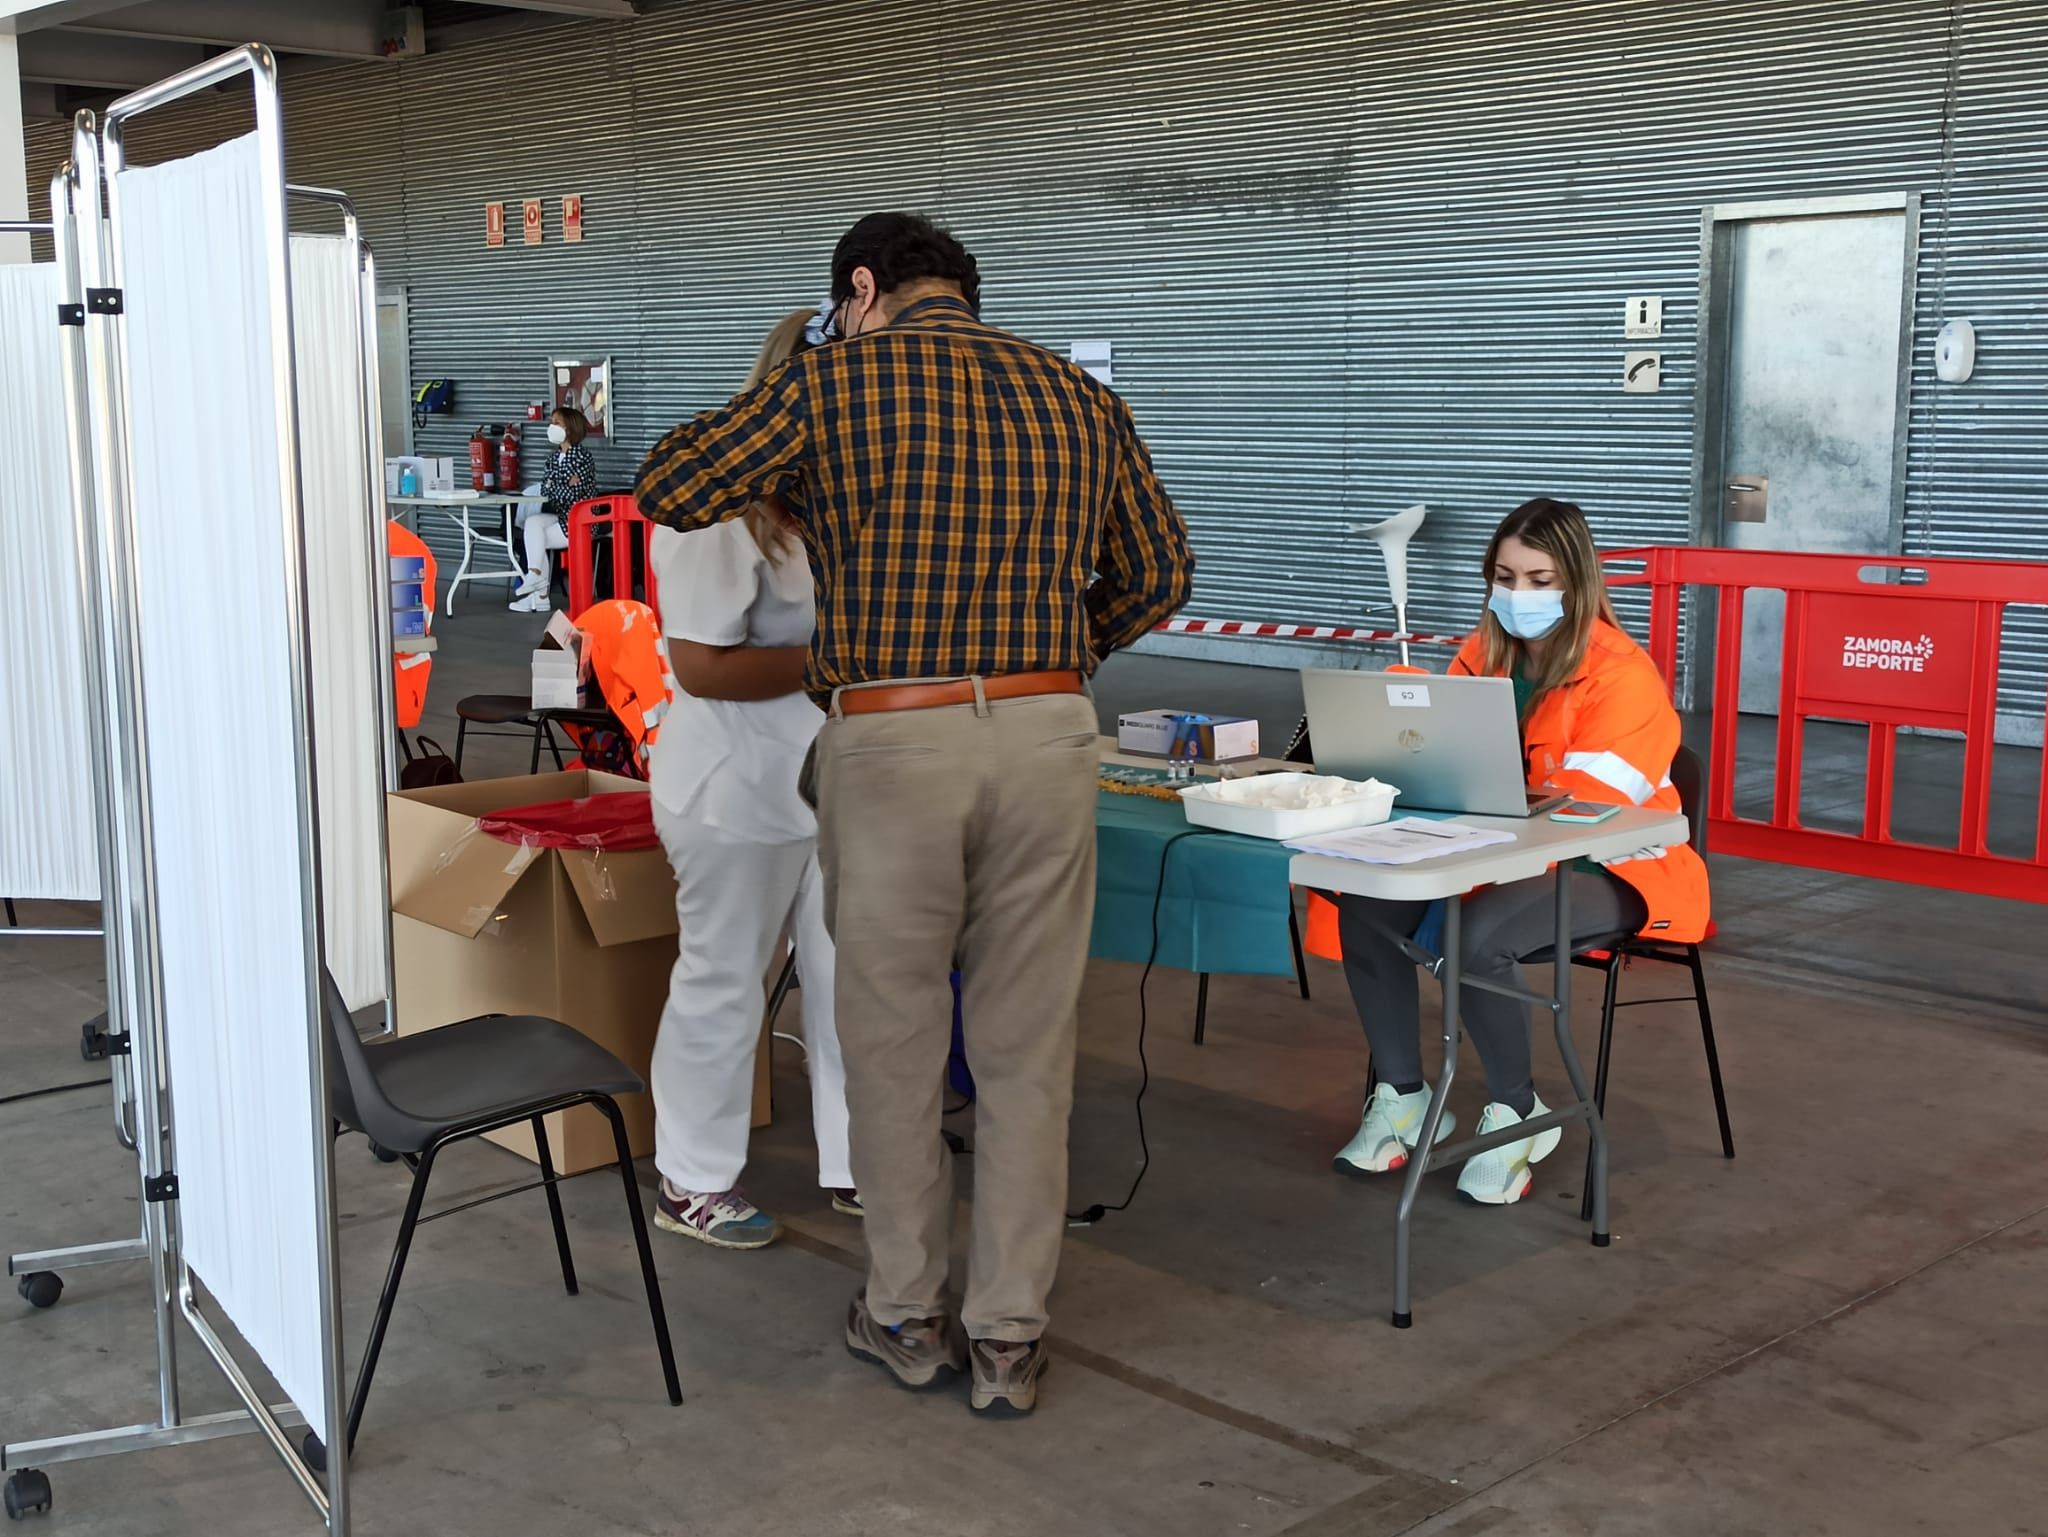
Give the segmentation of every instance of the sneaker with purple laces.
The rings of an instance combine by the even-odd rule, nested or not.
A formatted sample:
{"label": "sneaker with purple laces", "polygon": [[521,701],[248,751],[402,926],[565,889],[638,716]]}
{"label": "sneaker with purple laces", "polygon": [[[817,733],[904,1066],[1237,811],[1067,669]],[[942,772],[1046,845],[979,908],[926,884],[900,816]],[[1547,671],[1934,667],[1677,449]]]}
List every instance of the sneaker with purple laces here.
{"label": "sneaker with purple laces", "polygon": [[864,1292],[853,1299],[847,1315],[846,1342],[851,1355],[882,1365],[905,1387],[920,1392],[937,1386],[966,1367],[966,1351],[957,1331],[945,1316],[909,1320],[897,1325],[883,1325],[869,1312]]}
{"label": "sneaker with purple laces", "polygon": [[759,1249],[774,1243],[780,1235],[780,1224],[771,1216],[757,1209],[737,1187],[723,1192],[690,1192],[678,1190],[664,1177],[658,1191],[654,1220],[659,1228],[721,1248],[737,1250]]}
{"label": "sneaker with purple laces", "polygon": [[1025,1416],[1034,1410],[1039,1381],[1047,1362],[1044,1341],[1016,1342],[976,1338],[970,1345],[972,1373],[970,1408],[976,1413],[991,1417]]}

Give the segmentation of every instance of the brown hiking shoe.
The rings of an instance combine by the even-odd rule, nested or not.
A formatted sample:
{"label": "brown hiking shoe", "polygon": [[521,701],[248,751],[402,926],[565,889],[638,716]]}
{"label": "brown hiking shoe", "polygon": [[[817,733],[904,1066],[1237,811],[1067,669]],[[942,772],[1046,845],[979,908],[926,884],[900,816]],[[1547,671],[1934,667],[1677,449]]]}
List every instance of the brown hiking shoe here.
{"label": "brown hiking shoe", "polygon": [[886,1367],[903,1387],[922,1391],[942,1384],[943,1378],[966,1368],[966,1352],[953,1328],[944,1316],[908,1321],[898,1326],[882,1326],[869,1311],[864,1293],[856,1296],[849,1307],[846,1335],[848,1352]]}
{"label": "brown hiking shoe", "polygon": [[1044,1341],[1020,1342],[973,1340],[970,1347],[972,1374],[970,1409],[994,1417],[1029,1415],[1035,1407],[1039,1379],[1048,1361]]}

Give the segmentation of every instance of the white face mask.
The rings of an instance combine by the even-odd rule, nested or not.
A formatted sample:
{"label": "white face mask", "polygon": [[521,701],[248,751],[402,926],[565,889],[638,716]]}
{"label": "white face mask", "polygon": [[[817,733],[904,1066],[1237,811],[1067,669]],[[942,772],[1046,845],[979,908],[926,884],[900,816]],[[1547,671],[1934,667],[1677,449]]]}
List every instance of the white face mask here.
{"label": "white face mask", "polygon": [[1488,606],[1507,633],[1525,641],[1541,639],[1558,626],[1564,615],[1563,592],[1556,589],[1531,589],[1515,591],[1495,583],[1492,588]]}
{"label": "white face mask", "polygon": [[567,439],[567,430],[561,423],[551,423],[547,429],[547,435],[551,443],[559,446],[565,444]]}

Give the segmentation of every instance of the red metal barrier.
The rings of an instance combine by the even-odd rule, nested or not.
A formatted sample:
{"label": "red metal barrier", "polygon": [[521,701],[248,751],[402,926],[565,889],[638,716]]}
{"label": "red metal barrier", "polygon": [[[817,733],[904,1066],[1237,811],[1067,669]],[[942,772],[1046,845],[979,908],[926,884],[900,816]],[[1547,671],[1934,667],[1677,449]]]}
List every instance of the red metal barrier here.
{"label": "red metal barrier", "polygon": [[[2035,902],[2048,902],[2048,751],[2044,749],[2033,858],[1995,854],[1987,847],[2002,620],[2008,604],[2048,605],[2048,563],[1800,553],[1661,546],[1607,552],[1608,588],[1649,587],[1652,600],[1649,650],[1668,680],[1676,677],[1680,609],[1685,587],[1712,588],[1719,596],[1708,805],[1710,845],[1722,853]],[[1734,802],[1745,593],[1752,589],[1783,591],[1786,603],[1772,813],[1767,821],[1737,815]],[[1895,742],[1901,726],[1957,731],[1964,737],[1960,828],[1954,848],[1897,840],[1891,835]],[[1805,723],[1812,718],[1866,724],[1870,729],[1862,832],[1846,833],[1806,827],[1800,821],[1800,786]],[[1912,573],[1911,582],[1865,576],[1870,573]]]}

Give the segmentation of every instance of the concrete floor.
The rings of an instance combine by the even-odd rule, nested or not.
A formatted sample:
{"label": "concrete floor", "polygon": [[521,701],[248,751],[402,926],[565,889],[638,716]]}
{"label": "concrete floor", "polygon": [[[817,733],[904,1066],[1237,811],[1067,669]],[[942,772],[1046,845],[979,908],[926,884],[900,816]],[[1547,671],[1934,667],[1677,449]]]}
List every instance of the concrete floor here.
{"label": "concrete floor", "polygon": [[[1193,979],[1156,973],[1147,990],[1151,1170],[1130,1210],[1071,1235],[1055,1307],[1055,1355],[1040,1414],[1026,1423],[977,1423],[956,1395],[908,1396],[842,1352],[839,1322],[858,1277],[860,1233],[812,1188],[800,1056],[777,1052],[778,1123],[758,1137],[748,1189],[790,1225],[790,1241],[762,1254],[729,1255],[656,1234],[688,1402],[664,1404],[615,1177],[601,1173],[564,1190],[585,1289],[561,1295],[541,1199],[525,1194],[423,1230],[356,1461],[357,1531],[380,1534],[1089,1534],[1737,1534],[2048,1533],[2048,1195],[2021,1141],[2048,1092],[2042,909],[1716,859],[1720,921],[1710,974],[1740,1158],[1720,1159],[1695,1031],[1685,1008],[1647,1007],[1622,1015],[1611,1098],[1616,1243],[1596,1252],[1576,1216],[1583,1140],[1571,1135],[1520,1207],[1487,1213],[1455,1204],[1449,1175],[1430,1181],[1416,1219],[1416,1328],[1387,1327],[1393,1184],[1338,1180],[1327,1160],[1356,1123],[1364,1046],[1335,968],[1313,965],[1313,1002],[1274,979],[1217,979],[1206,1047],[1189,1043]],[[133,1270],[79,1271],[53,1311],[0,1297],[0,1435],[10,1440],[139,1419],[150,1411],[147,1306]],[[268,1537],[312,1528],[310,1514],[266,1449],[248,1438],[52,1469],[58,1506],[46,1529],[115,1537]],[[113,1145],[102,1088],[0,1105],[0,1241],[9,1251],[131,1232],[133,1170]],[[1098,963],[1087,987],[1073,1148],[1073,1201],[1118,1200],[1136,1169],[1137,969]],[[72,1033],[100,987],[96,945],[0,945],[0,1096],[87,1077]],[[1281,741],[1296,709],[1289,675],[1128,658],[1104,677],[1103,706],[1174,702],[1258,713]],[[359,1346],[406,1186],[351,1139],[340,1148],[350,1341]],[[518,684],[523,622],[483,611],[447,623],[434,700]],[[449,1156],[437,1186],[450,1203],[522,1176],[511,1156],[473,1144]],[[190,1406],[225,1407],[228,1394],[188,1340]],[[488,742],[470,768],[524,768],[522,746]],[[1539,1085],[1562,1085],[1553,1052],[1538,1046]],[[1667,990],[1640,967],[1623,984],[1638,997]],[[1467,1072],[1455,1108],[1470,1121],[1477,1072]]]}

